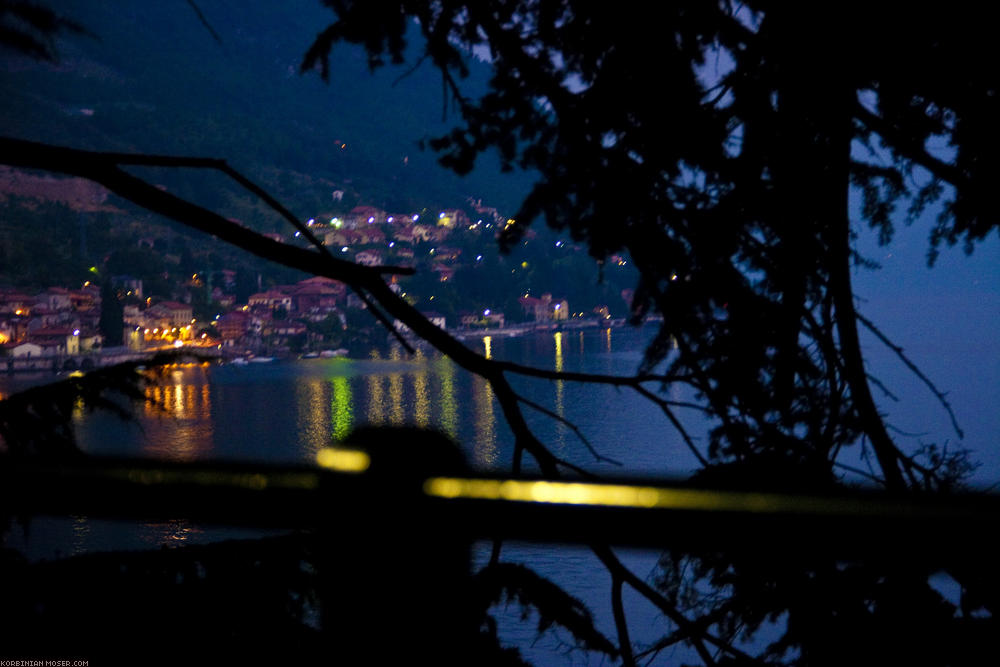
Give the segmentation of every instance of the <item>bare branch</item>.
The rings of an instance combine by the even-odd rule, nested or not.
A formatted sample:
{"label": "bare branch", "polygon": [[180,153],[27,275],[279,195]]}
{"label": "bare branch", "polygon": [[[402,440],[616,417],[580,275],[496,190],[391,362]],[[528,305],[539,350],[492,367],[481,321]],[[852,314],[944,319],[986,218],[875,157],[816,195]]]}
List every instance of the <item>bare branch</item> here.
{"label": "bare branch", "polygon": [[612,575],[612,588],[611,592],[613,616],[615,621],[623,667],[635,667],[635,660],[632,651],[628,630],[627,622],[622,601],[622,579],[620,576]]}
{"label": "bare branch", "polygon": [[362,291],[357,291],[356,293],[366,306],[366,308],[375,318],[380,323],[392,334],[408,354],[414,354],[415,350],[402,334],[388,319],[376,305],[367,294]]}
{"label": "bare branch", "polygon": [[198,19],[210,34],[215,41],[221,46],[223,46],[223,42],[220,36],[214,29],[195,2],[192,0],[186,0],[195,13]]}
{"label": "bare branch", "polygon": [[949,416],[954,429],[960,439],[964,439],[964,434],[958,423],[951,406],[946,397],[946,393],[940,391],[927,376],[923,374],[915,364],[905,355],[902,347],[896,345],[869,320],[857,312],[856,318],[884,344],[928,387],[944,408]]}
{"label": "bare branch", "polygon": [[668,402],[661,399],[644,387],[638,386],[634,389],[652,402],[660,406],[661,409],[682,438],[689,449],[703,466],[708,466],[708,461],[698,449],[691,437],[683,426],[673,413]]}
{"label": "bare branch", "polygon": [[614,459],[601,455],[593,446],[578,427],[571,421],[564,417],[531,400],[519,395],[518,398],[521,402],[570,428],[574,433],[588,449],[597,461],[610,463],[622,467],[622,463]]}
{"label": "bare branch", "polygon": [[880,389],[886,397],[895,402],[899,402],[899,398],[887,388],[883,382],[873,375],[869,373],[866,376],[870,382]]}
{"label": "bare branch", "polygon": [[677,609],[663,596],[623,565],[610,548],[603,546],[591,546],[592,550],[607,568],[613,577],[620,577],[624,583],[628,583],[638,593],[648,600],[664,613],[670,620],[678,626],[685,635],[685,639],[690,642],[706,665],[715,665],[716,662],[704,644],[711,644],[728,654],[746,661],[746,664],[755,664],[759,661],[735,647],[730,643],[711,634],[698,622],[689,619]]}

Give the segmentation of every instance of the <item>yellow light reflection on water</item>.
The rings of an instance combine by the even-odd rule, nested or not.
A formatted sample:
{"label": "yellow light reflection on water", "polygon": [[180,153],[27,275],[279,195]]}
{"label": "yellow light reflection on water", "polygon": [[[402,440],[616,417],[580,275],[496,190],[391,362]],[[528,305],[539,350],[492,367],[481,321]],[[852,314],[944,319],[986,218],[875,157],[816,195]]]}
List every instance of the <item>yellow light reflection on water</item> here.
{"label": "yellow light reflection on water", "polygon": [[606,352],[612,352],[611,337],[611,329],[610,327],[606,329]]}
{"label": "yellow light reflection on water", "polygon": [[329,436],[326,426],[325,396],[323,383],[316,379],[303,380],[295,384],[295,407],[298,413],[296,421],[297,431],[297,438],[301,447],[307,456],[312,456],[320,448],[329,444],[328,440]]}
{"label": "yellow light reflection on water", "polygon": [[428,393],[427,371],[425,366],[413,374],[415,400],[414,409],[414,422],[417,426],[422,428],[427,427],[430,421],[430,403]]}
{"label": "yellow light reflection on water", "polygon": [[392,425],[397,426],[404,424],[403,393],[403,378],[401,373],[391,373],[388,378],[389,384],[389,394],[391,402],[391,408],[389,420]]}
{"label": "yellow light reflection on water", "polygon": [[458,439],[457,418],[457,409],[454,392],[454,365],[448,357],[443,357],[436,363],[441,385],[440,405],[441,411],[441,425],[446,434],[453,439]]}
{"label": "yellow light reflection on water", "polygon": [[212,391],[206,375],[206,369],[199,365],[189,364],[172,371],[164,380],[170,384],[156,384],[145,389],[146,403],[144,407],[145,414],[150,420],[143,425],[146,435],[143,440],[143,451],[156,457],[174,460],[191,460],[205,455],[213,446]]}
{"label": "yellow light reflection on water", "polygon": [[332,396],[331,407],[332,414],[333,438],[337,441],[343,441],[350,432],[353,424],[353,412],[352,393],[348,377],[341,376],[331,379]]}
{"label": "yellow light reflection on water", "polygon": [[381,425],[384,420],[385,410],[383,390],[383,376],[375,374],[371,374],[367,376],[368,395],[369,399],[368,401],[367,420],[370,425]]}
{"label": "yellow light reflection on water", "polygon": [[[563,332],[557,332],[554,334],[555,346],[555,370],[560,373],[564,370],[563,339]],[[555,395],[555,404],[556,412],[560,417],[564,417],[564,403],[565,381],[556,379],[555,384],[556,397]],[[565,446],[565,436],[566,426],[559,422],[556,426],[556,444],[557,450],[561,451]]]}
{"label": "yellow light reflection on water", "polygon": [[474,382],[477,389],[475,393],[476,403],[475,409],[476,417],[476,438],[473,452],[475,461],[479,464],[490,466],[496,465],[498,457],[498,450],[496,442],[495,421],[493,401],[494,393],[490,384],[484,380],[477,377]]}
{"label": "yellow light reflection on water", "polygon": [[140,532],[140,537],[142,541],[155,546],[167,547],[174,546],[180,546],[192,539],[204,533],[204,529],[186,520],[174,520],[162,523],[158,522],[144,524]]}
{"label": "yellow light reflection on water", "polygon": [[491,359],[492,357],[491,350],[492,336],[484,336],[482,340],[485,348],[485,359]]}
{"label": "yellow light reflection on water", "polygon": [[90,522],[86,516],[78,515],[71,515],[72,523],[73,536],[72,547],[72,554],[76,555],[84,553],[88,550],[88,544],[91,531]]}
{"label": "yellow light reflection on water", "polygon": [[554,334],[555,348],[555,371],[562,371],[564,362],[562,345],[563,337],[563,332],[557,332]]}
{"label": "yellow light reflection on water", "polygon": [[320,450],[316,456],[316,463],[322,467],[339,472],[352,473],[362,473],[370,467],[370,458],[367,453],[359,450],[326,447]]}

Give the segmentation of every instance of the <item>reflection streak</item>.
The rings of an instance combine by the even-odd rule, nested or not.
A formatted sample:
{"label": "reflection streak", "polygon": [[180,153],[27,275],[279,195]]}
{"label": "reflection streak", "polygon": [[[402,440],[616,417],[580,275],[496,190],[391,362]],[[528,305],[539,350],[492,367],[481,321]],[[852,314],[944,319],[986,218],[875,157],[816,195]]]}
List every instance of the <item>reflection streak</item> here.
{"label": "reflection streak", "polygon": [[332,398],[331,403],[331,419],[333,427],[332,433],[333,439],[339,442],[344,440],[350,432],[353,422],[353,412],[352,393],[349,378],[342,376],[331,379]]}

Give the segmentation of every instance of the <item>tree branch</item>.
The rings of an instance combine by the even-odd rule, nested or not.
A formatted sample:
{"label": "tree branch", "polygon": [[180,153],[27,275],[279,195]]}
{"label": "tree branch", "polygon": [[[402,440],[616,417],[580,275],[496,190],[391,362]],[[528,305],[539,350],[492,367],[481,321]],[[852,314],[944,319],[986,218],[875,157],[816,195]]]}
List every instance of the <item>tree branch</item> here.
{"label": "tree branch", "polygon": [[562,416],[529,399],[519,395],[518,398],[524,404],[567,426],[574,433],[593,455],[597,461],[610,463],[619,466],[623,465],[620,461],[601,455],[593,446],[578,427],[573,422]]}
{"label": "tree branch", "polygon": [[964,432],[960,427],[950,404],[946,398],[946,394],[940,391],[927,376],[923,374],[915,364],[905,355],[902,347],[896,345],[869,320],[858,312],[856,318],[884,344],[928,387],[947,412],[956,433],[960,439],[964,439]]}
{"label": "tree branch", "polygon": [[859,101],[855,101],[853,113],[867,128],[879,135],[895,150],[907,158],[920,165],[929,171],[935,176],[957,187],[965,186],[968,180],[959,169],[940,160],[929,154],[922,145],[918,144],[908,135],[883,118],[870,111]]}
{"label": "tree branch", "polygon": [[628,630],[627,622],[622,601],[622,578],[612,573],[612,588],[611,593],[612,609],[618,637],[619,649],[621,654],[623,667],[635,667],[635,661],[632,650]]}

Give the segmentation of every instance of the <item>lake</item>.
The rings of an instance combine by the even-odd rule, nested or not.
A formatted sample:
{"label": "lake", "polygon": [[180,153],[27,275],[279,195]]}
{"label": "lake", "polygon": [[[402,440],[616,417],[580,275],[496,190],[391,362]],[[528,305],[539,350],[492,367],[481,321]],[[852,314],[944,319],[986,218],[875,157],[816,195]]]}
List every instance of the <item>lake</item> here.
{"label": "lake", "polygon": [[[287,463],[312,461],[318,449],[345,438],[352,428],[362,425],[413,425],[439,429],[460,444],[471,466],[485,471],[510,468],[513,440],[489,386],[438,354],[420,351],[410,360],[398,351],[365,359],[314,359],[243,365],[183,365],[166,369],[161,382],[147,389],[148,403],[137,407],[137,420],[128,423],[105,413],[79,413],[76,421],[81,448],[93,454],[152,457],[178,461],[217,459]],[[662,414],[637,396],[608,387],[512,378],[517,391],[577,425],[602,455],[622,462],[622,467],[598,462],[567,425],[526,407],[526,415],[538,436],[560,456],[594,472],[682,475],[693,469],[696,463],[677,436],[664,430]],[[209,528],[185,521],[134,525],[79,516],[56,520],[35,520],[28,535],[14,534],[10,542],[38,560],[116,548],[148,549],[254,535],[248,530]],[[517,338],[482,337],[468,342],[490,356],[557,370],[626,374],[634,372],[653,327],[642,329],[598,329],[549,333]],[[526,563],[585,601],[593,609],[603,632],[614,637],[608,602],[610,579],[595,557],[584,547],[508,544],[503,559]],[[583,653],[564,655],[561,636],[551,633],[535,643],[534,621],[521,622],[519,610],[499,614],[501,634],[538,666],[577,664],[586,657]],[[656,631],[658,614],[633,600],[629,612],[647,628],[637,636]],[[625,552],[622,557],[644,576],[656,563],[655,553]],[[10,391],[40,378],[7,378],[0,391]],[[489,556],[489,544],[476,544],[472,561],[483,564]]]}
{"label": "lake", "polygon": [[[287,463],[312,461],[319,448],[344,439],[353,428],[363,425],[412,425],[437,428],[459,443],[472,467],[490,472],[510,468],[513,441],[489,385],[435,353],[421,352],[409,359],[397,351],[364,359],[313,359],[244,365],[184,365],[166,369],[161,382],[147,389],[148,404],[138,406],[136,422],[124,422],[107,414],[81,412],[76,419],[81,446],[90,453],[150,457],[181,461],[220,459]],[[558,455],[591,471],[613,475],[635,474],[683,477],[696,467],[696,461],[656,407],[631,392],[606,386],[515,378],[511,379],[518,392],[575,424],[603,456],[622,462],[622,467],[597,461],[567,425],[526,407],[526,416],[539,437]],[[538,334],[520,338],[482,337],[467,343],[490,356],[556,370],[630,375],[639,364],[645,343],[655,331],[651,326],[643,329],[595,329]],[[29,535],[13,534],[10,542],[36,559],[117,548],[148,549],[253,535],[252,531],[208,528],[184,521],[131,525],[79,516],[58,520],[34,521]],[[614,638],[609,601],[610,577],[586,547],[508,544],[503,558],[526,563],[582,600],[595,612],[599,629]],[[522,621],[516,608],[499,614],[502,638],[518,647],[535,665],[587,664],[585,653],[565,653],[564,637],[550,633],[535,643],[535,620]],[[652,640],[668,626],[648,604],[627,592],[625,597],[632,635],[637,641]],[[643,578],[656,567],[657,553],[624,550],[621,558]],[[473,563],[484,563],[489,555],[489,544],[476,544],[473,551]],[[680,415],[695,434],[704,425],[696,414]],[[33,380],[3,378],[2,393]]]}

